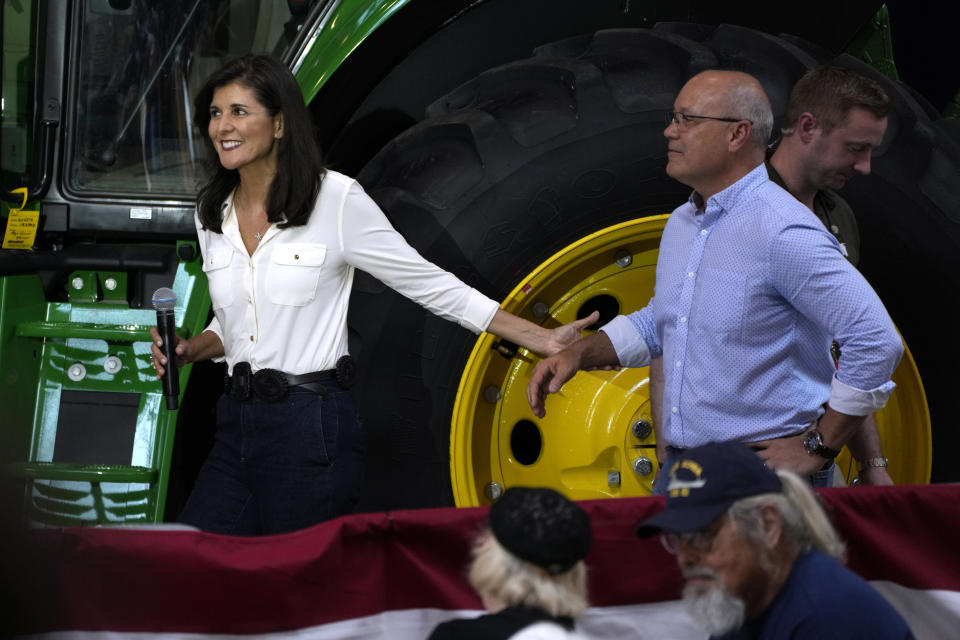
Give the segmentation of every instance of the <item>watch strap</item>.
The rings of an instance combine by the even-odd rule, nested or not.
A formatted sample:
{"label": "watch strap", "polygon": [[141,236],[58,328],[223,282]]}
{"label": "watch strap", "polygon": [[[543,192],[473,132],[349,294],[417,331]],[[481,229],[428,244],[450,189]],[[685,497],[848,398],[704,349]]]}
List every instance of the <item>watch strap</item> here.
{"label": "watch strap", "polygon": [[815,454],[820,456],[831,460],[836,458],[840,454],[840,450],[832,449],[822,444],[821,443],[814,451]]}

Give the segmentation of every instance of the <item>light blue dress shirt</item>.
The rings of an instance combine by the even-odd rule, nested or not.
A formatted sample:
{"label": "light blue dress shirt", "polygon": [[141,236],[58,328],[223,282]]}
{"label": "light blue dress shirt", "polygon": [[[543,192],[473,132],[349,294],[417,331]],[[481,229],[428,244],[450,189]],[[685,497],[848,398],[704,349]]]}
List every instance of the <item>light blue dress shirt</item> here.
{"label": "light blue dress shirt", "polygon": [[[662,353],[665,382],[663,436],[669,445],[691,448],[711,441],[755,441],[799,433],[820,417],[825,402],[841,413],[864,416],[884,406],[895,385],[889,380],[903,352],[902,341],[878,296],[857,270],[844,258],[840,246],[813,213],[769,179],[763,163],[740,180],[707,200],[705,208],[696,192],[670,216],[663,234],[657,266],[655,295],[644,309],[613,320],[601,329],[609,336],[622,366],[644,366]],[[836,372],[828,348],[834,338],[843,352]]]}

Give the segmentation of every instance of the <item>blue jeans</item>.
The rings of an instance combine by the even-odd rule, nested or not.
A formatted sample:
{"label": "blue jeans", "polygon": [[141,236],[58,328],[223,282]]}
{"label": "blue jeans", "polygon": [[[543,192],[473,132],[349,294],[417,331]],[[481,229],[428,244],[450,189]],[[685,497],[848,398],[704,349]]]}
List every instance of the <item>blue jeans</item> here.
{"label": "blue jeans", "polygon": [[228,395],[221,396],[217,406],[217,427],[214,445],[203,466],[179,520],[205,531],[236,535],[263,535],[298,530],[350,512],[358,501],[363,482],[364,460],[364,436],[352,395],[332,382],[325,382],[326,394],[320,395],[294,386],[281,401],[267,402],[254,396],[245,401],[238,401]]}
{"label": "blue jeans", "polygon": [[[685,450],[667,445],[666,450],[666,459],[661,467],[656,480],[652,488],[652,495],[666,495],[669,482],[669,471]],[[830,461],[826,468],[820,470],[806,478],[814,488],[827,487],[832,485],[834,462]]]}

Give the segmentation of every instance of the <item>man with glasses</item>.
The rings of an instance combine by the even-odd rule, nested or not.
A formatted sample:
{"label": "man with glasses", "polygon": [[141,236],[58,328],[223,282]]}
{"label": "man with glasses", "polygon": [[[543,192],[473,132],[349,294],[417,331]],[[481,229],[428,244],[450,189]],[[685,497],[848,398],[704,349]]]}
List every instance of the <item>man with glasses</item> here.
{"label": "man with glasses", "polygon": [[664,547],[676,557],[685,582],[683,600],[689,615],[713,637],[728,640],[743,638],[791,638],[795,640],[829,638],[909,639],[914,637],[904,619],[875,589],[840,564],[845,547],[807,484],[791,471],[772,472],[748,447],[738,443],[712,443],[686,451],[670,469],[665,510],[640,524],[636,534],[646,537],[660,533]]}
{"label": "man with glasses", "polygon": [[[845,256],[855,266],[859,265],[860,241],[858,226],[852,209],[834,190],[842,188],[852,176],[870,174],[871,153],[881,144],[886,127],[889,98],[879,84],[849,69],[826,66],[807,72],[794,86],[787,107],[788,127],[783,130],[783,139],[766,164],[770,178],[814,212],[821,222],[837,239]],[[872,485],[893,485],[887,469],[888,461],[883,455],[875,420],[869,414],[847,442],[860,468],[859,481]],[[654,358],[650,365],[650,393],[654,422],[662,422],[660,398],[663,391],[663,358]],[[839,359],[839,345],[834,341],[830,351]]]}
{"label": "man with glasses", "polygon": [[[878,296],[844,257],[839,244],[808,209],[769,179],[763,162],[773,120],[768,99],[756,79],[739,72],[709,71],[694,76],[679,92],[664,133],[668,144],[667,174],[694,189],[690,199],[673,212],[664,230],[658,258],[655,295],[644,309],[612,320],[602,330],[536,365],[528,389],[528,400],[536,415],[543,416],[545,396],[556,391],[579,370],[611,365],[645,366],[662,354],[664,363],[663,422],[657,433],[657,458],[667,470],[685,449],[714,441],[747,441],[768,465],[808,476],[816,485],[829,485],[833,459],[867,415],[884,406],[895,385],[889,379],[903,352],[902,343]],[[830,360],[829,348],[834,337],[844,352],[837,371]],[[661,473],[653,491],[664,493],[667,477]]]}

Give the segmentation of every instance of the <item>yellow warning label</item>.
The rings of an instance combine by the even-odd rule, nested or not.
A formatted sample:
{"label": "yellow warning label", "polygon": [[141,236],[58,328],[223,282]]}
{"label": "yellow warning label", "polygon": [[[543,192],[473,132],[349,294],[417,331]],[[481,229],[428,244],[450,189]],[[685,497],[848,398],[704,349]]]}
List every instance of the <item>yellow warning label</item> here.
{"label": "yellow warning label", "polygon": [[32,249],[34,243],[39,222],[39,211],[23,211],[22,207],[26,205],[28,197],[27,188],[19,188],[12,192],[23,194],[23,202],[20,209],[10,209],[1,249]]}
{"label": "yellow warning label", "polygon": [[12,208],[9,213],[7,225],[2,244],[2,249],[32,249],[37,231],[39,219],[39,211],[24,211]]}

